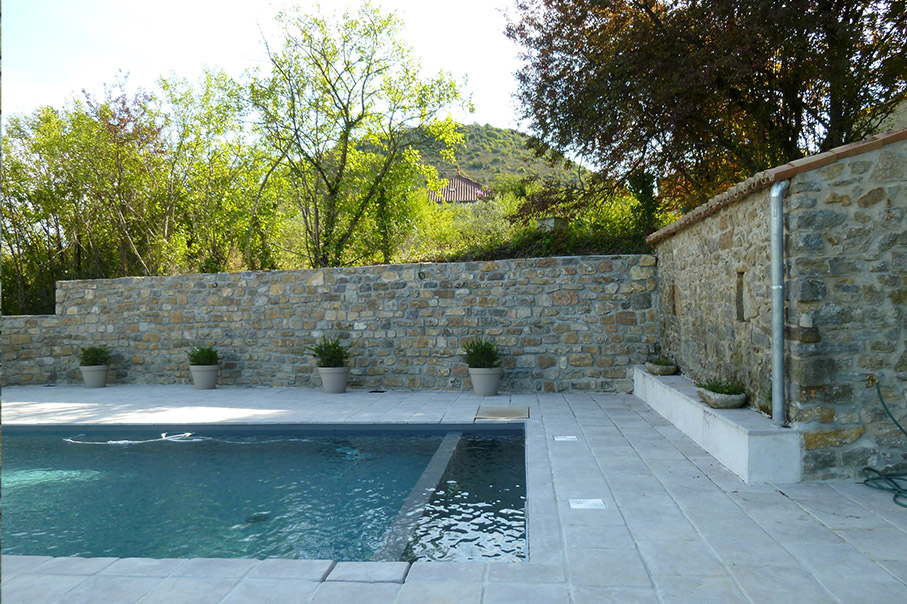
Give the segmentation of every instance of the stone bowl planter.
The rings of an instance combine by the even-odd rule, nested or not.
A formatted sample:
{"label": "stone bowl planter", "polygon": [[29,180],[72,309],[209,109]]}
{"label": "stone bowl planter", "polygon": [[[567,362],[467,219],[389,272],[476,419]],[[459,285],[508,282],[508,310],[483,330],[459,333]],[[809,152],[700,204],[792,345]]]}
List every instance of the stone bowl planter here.
{"label": "stone bowl planter", "polygon": [[502,367],[486,368],[474,368],[470,367],[468,370],[470,375],[475,395],[480,396],[493,396],[497,394],[502,374]]}
{"label": "stone bowl planter", "polygon": [[742,407],[746,402],[747,395],[745,393],[739,394],[721,394],[702,388],[697,388],[697,393],[700,399],[711,407],[718,409],[726,409]]}
{"label": "stone bowl planter", "polygon": [[322,381],[322,385],[325,392],[331,394],[345,393],[350,369],[349,367],[318,367],[318,371]]}
{"label": "stone bowl planter", "polygon": [[85,387],[90,388],[98,388],[105,387],[108,379],[109,367],[108,365],[94,365],[90,366],[80,366],[80,370]]}
{"label": "stone bowl planter", "polygon": [[189,365],[190,371],[195,389],[199,389],[203,390],[216,388],[219,370],[219,365]]}
{"label": "stone bowl planter", "polygon": [[667,375],[674,375],[677,371],[677,366],[673,364],[669,365],[655,364],[656,363],[646,362],[645,365],[648,372],[654,375],[658,375],[662,376]]}

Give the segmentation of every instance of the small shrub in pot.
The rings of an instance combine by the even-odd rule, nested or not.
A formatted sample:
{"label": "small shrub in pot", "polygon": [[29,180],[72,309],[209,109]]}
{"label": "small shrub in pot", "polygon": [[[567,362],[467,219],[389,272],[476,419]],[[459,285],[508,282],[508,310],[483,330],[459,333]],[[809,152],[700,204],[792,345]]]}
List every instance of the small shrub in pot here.
{"label": "small shrub in pot", "polygon": [[500,351],[492,341],[479,338],[466,342],[463,346],[463,357],[468,367],[474,391],[477,396],[493,396],[497,394],[502,372]]}

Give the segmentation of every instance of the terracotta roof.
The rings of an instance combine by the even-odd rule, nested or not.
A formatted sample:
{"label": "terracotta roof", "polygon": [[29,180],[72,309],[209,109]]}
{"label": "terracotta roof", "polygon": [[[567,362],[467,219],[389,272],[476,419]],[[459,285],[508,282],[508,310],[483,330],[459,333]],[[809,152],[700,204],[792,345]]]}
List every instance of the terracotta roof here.
{"label": "terracotta roof", "polygon": [[646,242],[653,245],[694,224],[751,194],[769,187],[774,183],[789,179],[798,174],[819,168],[845,158],[876,150],[886,145],[907,139],[907,127],[871,136],[864,140],[800,159],[759,173],[737,184],[686,214],[679,219],[647,237]]}
{"label": "terracotta roof", "polygon": [[458,173],[457,175],[449,179],[448,184],[440,191],[440,195],[429,190],[429,200],[437,202],[476,202],[483,198],[482,194],[485,189],[483,185]]}

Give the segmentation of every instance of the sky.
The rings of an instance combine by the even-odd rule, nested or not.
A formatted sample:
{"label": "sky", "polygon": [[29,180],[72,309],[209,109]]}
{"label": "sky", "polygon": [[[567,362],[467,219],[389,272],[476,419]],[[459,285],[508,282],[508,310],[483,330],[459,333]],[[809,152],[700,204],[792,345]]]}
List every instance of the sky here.
{"label": "sky", "polygon": [[[115,84],[119,70],[128,74],[128,91],[140,87],[155,91],[157,78],[173,73],[194,82],[204,69],[218,67],[235,77],[265,60],[263,36],[276,42],[273,16],[282,8],[294,4],[314,13],[315,1],[288,2],[259,0],[156,0],[142,3],[137,0],[3,0],[2,21],[2,113],[28,113],[43,105],[60,107],[84,89],[95,96],[102,96],[105,84]],[[513,12],[511,0],[460,0],[451,3],[428,0],[372,0],[375,5],[398,13],[405,25],[405,40],[421,59],[425,75],[447,70],[459,81],[467,80],[465,91],[471,95],[475,111],[471,114],[453,114],[458,121],[519,129],[518,110],[513,96],[517,86],[514,74],[519,68],[518,47],[504,36],[505,10]],[[356,0],[325,0],[320,6],[329,13],[360,4]]]}

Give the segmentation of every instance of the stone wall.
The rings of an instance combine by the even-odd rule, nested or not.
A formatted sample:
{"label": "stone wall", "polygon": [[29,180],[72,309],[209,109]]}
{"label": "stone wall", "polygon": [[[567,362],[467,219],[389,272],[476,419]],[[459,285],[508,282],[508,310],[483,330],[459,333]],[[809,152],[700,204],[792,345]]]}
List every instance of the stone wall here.
{"label": "stone wall", "polygon": [[427,264],[59,282],[55,316],[4,317],[2,327],[3,385],[78,382],[78,350],[87,345],[107,345],[115,355],[114,383],[189,383],[185,350],[194,345],[215,345],[223,358],[220,385],[320,386],[312,358],[305,349],[326,334],[353,346],[355,358],[350,387],[365,389],[467,389],[471,387],[460,353],[463,342],[477,336],[491,337],[504,351],[503,391],[629,391],[632,387],[631,365],[644,361],[654,348],[657,332],[654,256],[589,256],[472,263]]}
{"label": "stone wall", "polygon": [[662,352],[676,359],[685,373],[699,377],[737,380],[744,384],[755,407],[771,412],[769,216],[768,184],[788,177],[792,182],[785,201],[786,360],[790,424],[804,433],[804,476],[814,478],[856,475],[863,466],[907,469],[907,439],[887,416],[866,376],[871,373],[881,380],[883,398],[903,425],[907,412],[907,186],[907,133],[904,132],[836,150],[756,176],[737,192],[718,200],[671,232],[651,237],[657,248]]}

